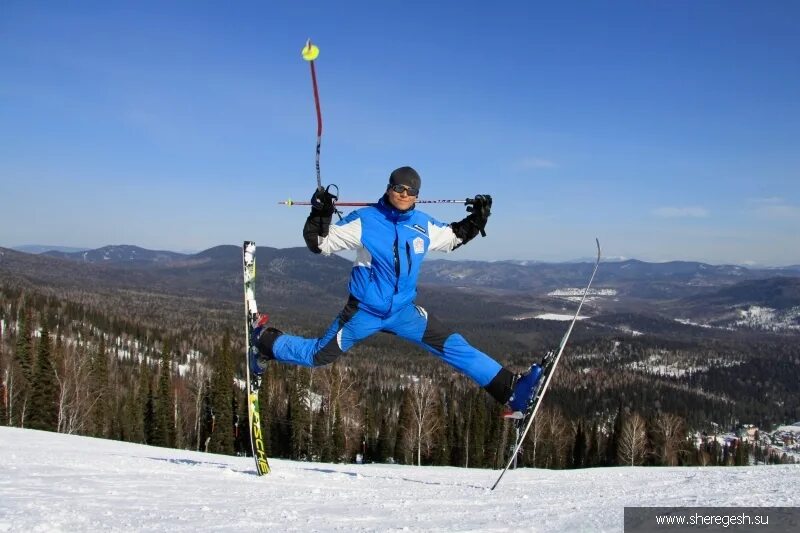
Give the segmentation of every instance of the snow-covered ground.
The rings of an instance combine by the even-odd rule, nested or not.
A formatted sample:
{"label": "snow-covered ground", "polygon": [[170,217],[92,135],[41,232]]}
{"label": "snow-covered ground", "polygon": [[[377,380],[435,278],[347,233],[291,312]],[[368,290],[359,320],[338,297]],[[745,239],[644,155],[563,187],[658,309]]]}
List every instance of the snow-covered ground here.
{"label": "snow-covered ground", "polygon": [[800,331],[800,307],[795,307],[785,310],[778,310],[767,307],[757,306],[750,306],[749,308],[737,310],[740,318],[735,323],[736,326],[773,331]]}
{"label": "snow-covered ground", "polygon": [[[562,299],[569,301],[580,302],[586,288],[574,288],[568,287],[554,290],[546,294],[549,296]],[[602,288],[590,288],[587,294],[587,301],[592,302],[597,300],[601,297],[610,297],[618,295],[616,289]]]}
{"label": "snow-covered ground", "polygon": [[[571,321],[574,317],[574,315],[562,314],[548,313],[536,315],[537,319],[545,320],[562,321]],[[576,320],[583,320],[588,318],[587,316],[579,315]]]}
{"label": "snow-covered ground", "polygon": [[743,361],[732,358],[728,359],[718,358],[706,358],[701,365],[698,361],[684,360],[673,360],[660,354],[652,354],[645,360],[634,361],[626,365],[629,368],[650,374],[676,377],[680,378],[690,374],[695,374],[708,371],[712,368],[719,368],[730,367],[741,365]]}
{"label": "snow-covered ground", "polygon": [[736,310],[737,320],[724,322],[728,325],[715,325],[700,323],[684,318],[673,319],[682,324],[705,328],[712,328],[733,331],[744,328],[780,332],[793,332],[800,331],[800,306],[780,310],[759,306],[750,306],[746,308]]}
{"label": "snow-covered ground", "polygon": [[255,475],[252,458],[224,456],[5,427],[0,427],[0,531],[340,531],[622,531],[624,506],[800,506],[800,465],[698,468],[611,468],[564,471],[525,469],[509,472],[494,492],[487,490],[499,472],[458,468],[306,463],[272,459],[273,474],[260,478]]}

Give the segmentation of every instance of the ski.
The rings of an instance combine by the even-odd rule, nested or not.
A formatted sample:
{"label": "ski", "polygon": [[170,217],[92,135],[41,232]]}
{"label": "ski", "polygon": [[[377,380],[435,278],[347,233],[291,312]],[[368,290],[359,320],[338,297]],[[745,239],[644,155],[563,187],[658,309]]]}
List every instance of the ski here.
{"label": "ski", "polygon": [[510,458],[505,467],[491,488],[492,491],[497,487],[504,475],[515,461],[518,453],[531,427],[532,423],[551,380],[578,317],[583,304],[590,289],[599,265],[601,257],[600,241],[596,238],[597,254],[593,269],[578,306],[567,330],[562,338],[557,351],[552,350],[547,352],[541,364],[543,372],[535,389],[524,415],[515,421],[518,436]]}
{"label": "ski", "polygon": [[256,252],[255,242],[249,241],[244,241],[243,248],[243,269],[244,289],[246,349],[245,356],[246,388],[251,446],[256,466],[256,471],[259,476],[268,474],[270,470],[263,438],[264,437],[260,417],[259,392],[260,386],[260,376],[251,375],[249,361],[250,351],[255,348],[251,345],[251,331],[259,316],[255,298]]}

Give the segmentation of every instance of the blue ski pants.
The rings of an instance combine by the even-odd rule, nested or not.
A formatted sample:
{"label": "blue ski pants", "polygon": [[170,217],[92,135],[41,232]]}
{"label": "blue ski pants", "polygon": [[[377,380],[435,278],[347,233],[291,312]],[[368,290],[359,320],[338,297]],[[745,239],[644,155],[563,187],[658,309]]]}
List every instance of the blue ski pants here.
{"label": "blue ski pants", "polygon": [[411,304],[387,317],[380,317],[359,308],[357,299],[351,297],[346,306],[320,338],[307,338],[285,334],[279,335],[272,348],[274,356],[277,361],[310,367],[328,365],[357,343],[378,332],[394,334],[419,346],[439,357],[448,364],[469,377],[482,387],[486,387],[504,367],[489,356],[473,347],[459,334],[450,332],[437,320],[416,304]]}

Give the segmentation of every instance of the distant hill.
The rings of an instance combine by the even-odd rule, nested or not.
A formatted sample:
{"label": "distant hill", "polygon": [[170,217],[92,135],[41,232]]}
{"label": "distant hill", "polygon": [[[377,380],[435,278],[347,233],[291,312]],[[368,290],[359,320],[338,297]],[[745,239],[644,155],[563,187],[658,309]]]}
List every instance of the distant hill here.
{"label": "distant hill", "polygon": [[165,263],[188,257],[187,254],[165,251],[155,251],[129,245],[110,245],[98,249],[73,252],[51,251],[44,252],[43,255],[68,259],[89,263],[125,263],[133,265],[145,265],[155,263]]}
{"label": "distant hill", "polygon": [[[223,245],[195,254],[153,251],[127,246],[117,246],[70,254],[59,253],[31,254],[0,248],[0,280],[14,285],[31,286],[47,286],[90,293],[115,294],[169,295],[199,299],[198,304],[212,309],[220,301],[238,306],[242,297],[241,248],[233,245]],[[317,256],[302,248],[279,249],[262,247],[257,250],[258,281],[259,291],[271,305],[330,312],[339,309],[346,295],[350,262],[338,256],[328,257]]]}
{"label": "distant hill", "polygon": [[719,290],[702,298],[694,298],[690,300],[702,300],[705,305],[714,305],[726,307],[760,306],[778,309],[787,309],[800,305],[800,278],[788,277],[777,277],[761,280],[748,280]]}
{"label": "distant hill", "polygon": [[46,245],[30,244],[28,245],[23,245],[12,247],[13,250],[28,253],[37,254],[49,251],[65,252],[66,253],[82,252],[90,249],[89,248],[60,246],[56,245]]}
{"label": "distant hill", "polygon": [[800,332],[800,277],[779,276],[765,279],[747,280],[700,295],[693,295],[664,305],[664,311],[675,317],[687,319],[696,324],[733,329],[752,329],[787,332],[792,331]]}
{"label": "distant hill", "polygon": [[[603,262],[595,282],[596,287],[613,287],[622,295],[647,299],[662,299],[686,297],[701,292],[708,292],[749,279],[762,279],[781,275],[800,276],[800,272],[787,269],[753,270],[733,265],[710,265],[705,263],[677,261],[662,263],[651,263],[635,260],[626,260],[617,262]],[[471,286],[518,291],[547,292],[567,286],[581,286],[590,273],[591,263],[529,263],[433,260],[423,265],[423,282],[450,286]]]}

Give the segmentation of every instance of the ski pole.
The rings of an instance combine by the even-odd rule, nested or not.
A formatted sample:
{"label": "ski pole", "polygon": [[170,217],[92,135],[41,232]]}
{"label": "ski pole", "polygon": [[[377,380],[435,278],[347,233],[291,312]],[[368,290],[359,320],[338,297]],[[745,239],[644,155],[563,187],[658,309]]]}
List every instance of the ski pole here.
{"label": "ski pole", "polygon": [[315,61],[319,54],[319,48],[311,43],[310,37],[301,51],[303,59],[309,62],[311,74],[316,111],[317,121],[316,161],[316,176],[318,189],[322,189],[320,166],[321,138],[322,134],[322,119],[320,102],[316,76],[315,67]]}
{"label": "ski pole", "polygon": [[[469,198],[464,200],[445,199],[431,200],[420,200],[415,203],[420,204],[471,204],[474,200]],[[375,205],[377,202],[339,202],[337,201],[335,205],[345,207],[359,207]],[[289,200],[278,202],[279,205],[294,206],[309,206],[313,203],[304,201],[294,201],[290,199]]]}

